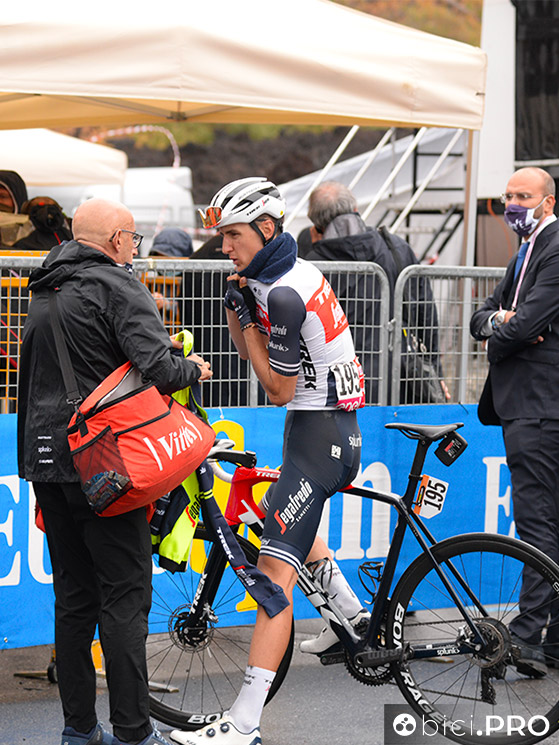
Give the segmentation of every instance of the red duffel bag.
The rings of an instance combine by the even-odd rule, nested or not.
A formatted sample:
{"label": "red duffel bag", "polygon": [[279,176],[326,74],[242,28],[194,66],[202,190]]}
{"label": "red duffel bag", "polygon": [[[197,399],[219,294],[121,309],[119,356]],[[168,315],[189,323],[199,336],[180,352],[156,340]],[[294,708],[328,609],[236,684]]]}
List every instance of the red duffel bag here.
{"label": "red duffel bag", "polygon": [[58,316],[56,290],[49,293],[49,311],[68,402],[74,406],[74,413],[67,429],[68,440],[74,465],[89,503],[94,511],[105,516],[111,516],[149,505],[182,483],[202,462],[208,454],[215,440],[214,430],[195,414],[168,395],[161,394],[153,384],[143,382],[139,371],[129,362],[116,369],[99,384],[83,402],[79,390]]}
{"label": "red duffel bag", "polygon": [[72,457],[84,491],[92,508],[105,516],[115,515],[150,504],[177,486],[201,464],[216,439],[213,429],[192,412],[169,396],[161,394],[154,385],[142,383],[139,371],[128,361],[112,373],[85,399],[71,419],[67,432]]}

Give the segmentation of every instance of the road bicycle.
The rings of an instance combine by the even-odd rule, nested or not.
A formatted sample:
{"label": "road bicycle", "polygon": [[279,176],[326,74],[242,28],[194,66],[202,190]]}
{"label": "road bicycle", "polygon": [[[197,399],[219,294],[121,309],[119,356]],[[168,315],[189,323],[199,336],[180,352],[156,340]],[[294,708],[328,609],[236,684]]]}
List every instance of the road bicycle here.
{"label": "road bicycle", "polygon": [[[457,431],[463,424],[431,425],[388,423],[386,428],[397,430],[417,443],[405,493],[401,496],[351,484],[344,492],[365,499],[380,500],[395,509],[398,517],[385,563],[364,562],[359,574],[369,595],[371,617],[354,628],[306,565],[297,580],[300,589],[334,630],[340,642],[321,656],[323,664],[344,663],[351,676],[370,686],[394,683],[418,718],[450,739],[462,743],[536,743],[559,728],[559,672],[550,663],[546,676],[538,678],[523,675],[516,669],[526,651],[509,632],[511,619],[525,615],[519,598],[521,583],[544,590],[546,600],[538,611],[548,620],[542,639],[550,641],[559,630],[549,619],[559,604],[559,567],[539,550],[516,539],[494,534],[476,533],[457,535],[437,543],[421,517],[441,510],[445,497],[445,483],[421,473],[429,447],[438,441],[435,453],[444,464],[451,465],[467,445]],[[155,718],[177,728],[197,729],[218,719],[234,700],[242,683],[256,607],[227,563],[221,544],[212,542],[202,525],[196,531],[187,572],[165,575],[163,587],[154,592],[151,632],[147,642],[151,713]],[[253,496],[254,485],[278,481],[280,470],[257,467],[254,453],[230,450],[221,445],[212,451],[212,458],[236,464],[224,517],[236,531],[244,522],[257,537],[262,531],[264,516]],[[395,583],[395,573],[404,537],[410,531],[421,551]],[[293,627],[290,642],[267,699],[271,700],[283,682],[291,660],[294,640]],[[255,564],[259,548],[241,535],[237,538],[249,561]],[[246,625],[231,625],[233,612],[246,610]]]}

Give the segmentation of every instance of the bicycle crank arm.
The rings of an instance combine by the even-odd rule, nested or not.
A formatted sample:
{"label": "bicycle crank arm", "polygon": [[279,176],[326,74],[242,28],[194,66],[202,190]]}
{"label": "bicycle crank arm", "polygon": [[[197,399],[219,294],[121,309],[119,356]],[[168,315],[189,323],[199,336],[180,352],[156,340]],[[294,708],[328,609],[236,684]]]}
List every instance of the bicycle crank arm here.
{"label": "bicycle crank arm", "polygon": [[322,665],[330,665],[337,664],[345,662],[346,656],[342,648],[338,651],[324,653],[320,655],[320,661]]}
{"label": "bicycle crank arm", "polygon": [[396,649],[367,649],[357,653],[354,658],[355,665],[373,668],[393,662],[403,662],[405,658],[404,651],[401,647]]}

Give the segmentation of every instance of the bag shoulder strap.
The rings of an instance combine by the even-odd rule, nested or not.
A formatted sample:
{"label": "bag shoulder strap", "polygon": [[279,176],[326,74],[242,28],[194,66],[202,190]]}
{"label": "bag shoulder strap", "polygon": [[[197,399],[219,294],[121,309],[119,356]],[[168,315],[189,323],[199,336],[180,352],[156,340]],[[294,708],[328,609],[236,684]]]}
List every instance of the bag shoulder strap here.
{"label": "bag shoulder strap", "polygon": [[49,313],[62,374],[67,397],[67,402],[73,406],[76,412],[83,399],[80,394],[70,358],[67,345],[63,334],[59,319],[58,308],[56,297],[56,290],[49,290]]}
{"label": "bag shoulder strap", "polygon": [[[395,263],[396,264],[397,274],[399,276],[403,268],[402,262],[394,244],[391,234],[385,226],[379,226],[378,231],[391,253]],[[407,305],[406,301],[407,297],[407,288],[405,284],[404,288],[403,301],[404,299],[403,308],[403,321],[406,327],[408,325],[408,320]]]}
{"label": "bag shoulder strap", "polygon": [[392,236],[388,230],[385,226],[379,226],[378,231],[391,252],[397,269],[398,276],[402,272],[403,266],[401,260],[396,249],[393,241]]}

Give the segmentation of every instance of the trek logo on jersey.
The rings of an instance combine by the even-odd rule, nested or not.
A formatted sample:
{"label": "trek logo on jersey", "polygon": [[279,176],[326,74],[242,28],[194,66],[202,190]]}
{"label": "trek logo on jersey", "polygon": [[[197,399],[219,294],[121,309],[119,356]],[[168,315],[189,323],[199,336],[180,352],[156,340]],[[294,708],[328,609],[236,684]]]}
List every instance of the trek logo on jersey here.
{"label": "trek logo on jersey", "polygon": [[316,390],[317,388],[316,382],[317,378],[316,374],[316,370],[310,354],[309,350],[302,337],[300,339],[300,368],[303,374],[304,384],[305,389],[309,389]]}
{"label": "trek logo on jersey", "polygon": [[348,321],[342,308],[330,285],[324,277],[320,288],[310,299],[305,306],[308,312],[315,312],[319,318],[324,329],[326,342],[330,342],[349,327]]}
{"label": "trek logo on jersey", "polygon": [[308,510],[315,499],[308,500],[312,493],[312,488],[308,480],[300,479],[300,487],[295,494],[290,495],[287,505],[282,511],[276,510],[274,517],[280,526],[282,535],[290,528],[291,524],[299,521]]}

